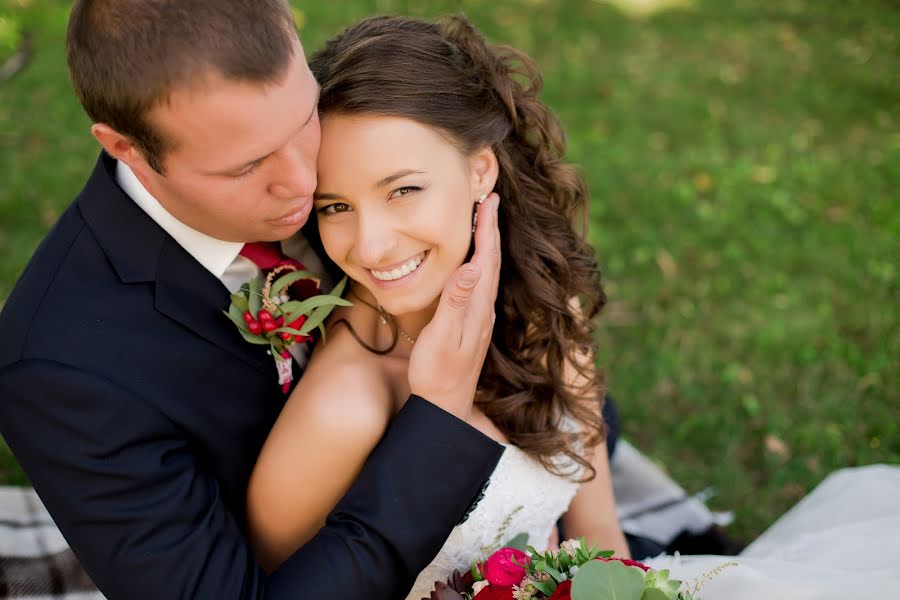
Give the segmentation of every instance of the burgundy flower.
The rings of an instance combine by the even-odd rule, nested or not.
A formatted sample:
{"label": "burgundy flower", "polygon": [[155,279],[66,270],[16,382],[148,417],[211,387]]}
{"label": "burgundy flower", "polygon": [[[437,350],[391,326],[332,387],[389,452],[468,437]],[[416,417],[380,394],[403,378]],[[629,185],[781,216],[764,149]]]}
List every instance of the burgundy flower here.
{"label": "burgundy flower", "polygon": [[490,585],[488,585],[474,596],[474,600],[514,600],[513,592],[511,587],[505,587]]}
{"label": "burgundy flower", "polygon": [[561,582],[553,593],[547,600],[571,600],[571,594],[572,580],[568,580]]}

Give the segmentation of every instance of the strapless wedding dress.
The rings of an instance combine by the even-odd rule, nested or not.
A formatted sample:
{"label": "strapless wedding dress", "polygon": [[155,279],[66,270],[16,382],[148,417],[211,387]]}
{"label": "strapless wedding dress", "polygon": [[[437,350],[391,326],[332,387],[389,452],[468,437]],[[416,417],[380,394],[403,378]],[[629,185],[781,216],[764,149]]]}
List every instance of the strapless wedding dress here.
{"label": "strapless wedding dress", "polygon": [[486,558],[491,552],[520,533],[529,534],[528,543],[541,551],[545,550],[552,530],[558,519],[567,509],[578,488],[578,483],[569,478],[554,475],[520,449],[511,445],[507,446],[493,474],[483,497],[465,522],[455,528],[434,560],[421,572],[406,600],[418,600],[429,597],[436,581],[445,582],[454,569],[469,570],[473,561]]}

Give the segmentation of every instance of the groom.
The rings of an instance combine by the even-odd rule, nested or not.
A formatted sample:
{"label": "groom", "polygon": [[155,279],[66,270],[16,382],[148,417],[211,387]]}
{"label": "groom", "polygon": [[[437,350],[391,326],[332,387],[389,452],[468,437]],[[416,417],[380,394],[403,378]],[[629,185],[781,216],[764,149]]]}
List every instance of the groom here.
{"label": "groom", "polygon": [[308,70],[287,3],[282,0],[79,0],[71,10],[67,55],[75,91],[93,122],[91,132],[104,149],[86,185],[38,249],[0,313],[0,430],[91,578],[108,598],[357,598],[390,599],[404,596],[419,571],[431,561],[456,523],[464,519],[499,459],[501,447],[465,423],[487,346],[500,264],[495,197],[482,205],[474,258],[447,283],[436,317],[414,349],[410,396],[350,491],[330,515],[324,528],[274,573],[265,574],[255,560],[244,533],[245,488],[257,454],[284,402],[273,360],[262,347],[247,344],[223,314],[244,243],[288,239],[307,221],[315,188],[319,130],[316,83]]}

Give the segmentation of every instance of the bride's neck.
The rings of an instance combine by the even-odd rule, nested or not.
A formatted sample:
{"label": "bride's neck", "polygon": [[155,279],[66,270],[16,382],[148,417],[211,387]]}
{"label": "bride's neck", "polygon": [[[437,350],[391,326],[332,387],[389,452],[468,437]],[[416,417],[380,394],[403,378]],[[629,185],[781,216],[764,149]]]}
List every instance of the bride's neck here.
{"label": "bride's neck", "polygon": [[[388,313],[394,320],[400,330],[411,338],[417,340],[421,332],[432,319],[436,311],[440,298],[436,298],[430,305],[418,311],[396,315]],[[373,294],[367,288],[357,283],[351,286],[351,293],[371,306],[378,310],[378,304]]]}

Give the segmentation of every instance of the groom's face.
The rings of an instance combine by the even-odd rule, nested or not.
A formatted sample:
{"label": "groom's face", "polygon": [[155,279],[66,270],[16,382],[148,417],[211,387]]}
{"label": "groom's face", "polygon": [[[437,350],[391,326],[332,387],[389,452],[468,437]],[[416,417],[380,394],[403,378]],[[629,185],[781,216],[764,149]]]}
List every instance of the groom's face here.
{"label": "groom's face", "polygon": [[159,174],[144,163],[135,169],[145,186],[176,218],[193,228],[218,239],[240,242],[281,240],[291,236],[307,221],[312,205],[312,194],[316,187],[316,160],[321,139],[317,108],[318,86],[305,61],[300,44],[282,81],[267,86],[227,81],[212,75],[194,89],[175,89],[168,100],[151,111],[151,121],[172,144],[164,158],[164,173]]}

